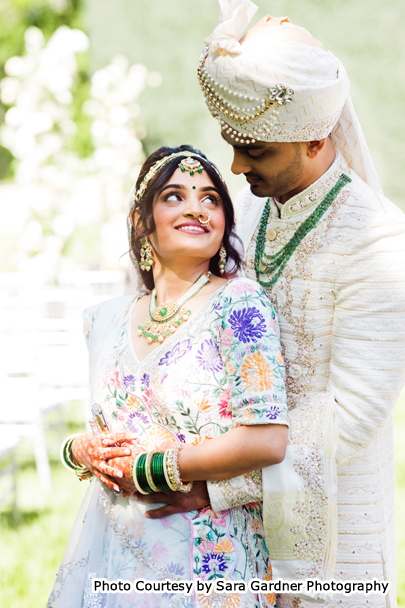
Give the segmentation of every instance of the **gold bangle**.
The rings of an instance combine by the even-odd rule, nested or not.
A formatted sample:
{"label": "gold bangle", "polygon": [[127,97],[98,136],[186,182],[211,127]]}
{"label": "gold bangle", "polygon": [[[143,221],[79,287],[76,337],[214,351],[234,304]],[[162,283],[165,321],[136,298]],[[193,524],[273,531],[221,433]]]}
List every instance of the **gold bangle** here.
{"label": "gold bangle", "polygon": [[166,461],[167,475],[170,480],[171,484],[170,485],[176,489],[173,491],[178,491],[184,493],[190,492],[193,486],[193,482],[191,481],[184,485],[181,480],[180,473],[178,465],[178,458],[179,452],[186,446],[183,444],[176,444],[175,447],[166,450],[167,456]]}
{"label": "gold bangle", "polygon": [[163,466],[164,474],[166,482],[169,487],[171,491],[176,491],[176,488],[172,483],[168,473],[167,466],[167,462],[168,450],[165,450],[163,460]]}

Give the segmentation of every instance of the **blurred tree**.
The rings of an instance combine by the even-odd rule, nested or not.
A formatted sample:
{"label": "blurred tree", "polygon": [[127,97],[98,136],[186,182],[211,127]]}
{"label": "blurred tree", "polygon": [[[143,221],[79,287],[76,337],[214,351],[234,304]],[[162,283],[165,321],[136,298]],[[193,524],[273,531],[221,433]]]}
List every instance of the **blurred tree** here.
{"label": "blurred tree", "polygon": [[[208,114],[196,77],[196,69],[204,44],[203,39],[212,32],[218,21],[218,4],[217,0],[103,0],[83,0],[84,18],[91,45],[91,69],[104,65],[117,53],[123,53],[133,62],[141,62],[150,70],[159,71],[164,77],[159,91],[145,90],[141,100],[148,132],[144,143],[148,153],[163,143],[171,145],[186,142],[201,148],[213,160],[218,163],[233,192],[245,182],[230,175],[231,150],[221,141],[217,124]],[[254,22],[267,14],[278,16],[288,15],[291,21],[305,27],[343,62],[351,80],[351,95],[386,194],[405,209],[405,174],[402,169],[405,152],[405,123],[402,119],[403,100],[405,96],[405,0],[369,0],[360,2],[323,0],[253,0],[259,7]]]}
{"label": "blurred tree", "polygon": [[[41,30],[46,43],[60,25],[67,25],[72,28],[82,28],[82,0],[12,0],[0,0],[0,80],[5,76],[4,65],[10,57],[23,55],[25,48],[25,32],[31,25]],[[83,102],[87,99],[89,88],[87,72],[87,56],[82,56],[78,59],[79,69],[75,86],[74,102],[74,120],[78,128],[76,134],[71,143],[72,149],[84,156],[90,155],[93,150],[90,134],[90,119],[81,111]],[[12,177],[13,173],[12,156],[9,151],[0,146],[0,179]],[[0,123],[2,123],[8,106],[0,101]]]}

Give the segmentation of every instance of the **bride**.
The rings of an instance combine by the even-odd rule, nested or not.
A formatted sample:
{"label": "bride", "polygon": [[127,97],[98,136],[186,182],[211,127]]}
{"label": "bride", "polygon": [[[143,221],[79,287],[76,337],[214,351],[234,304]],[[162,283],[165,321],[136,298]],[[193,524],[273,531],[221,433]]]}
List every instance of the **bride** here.
{"label": "bride", "polygon": [[273,606],[276,597],[247,594],[192,595],[147,593],[92,593],[92,579],[101,577],[110,581],[160,580],[227,579],[237,581],[271,577],[271,567],[264,540],[261,503],[253,503],[214,513],[205,499],[200,509],[157,519],[150,518],[148,510],[157,506],[135,500],[139,494],[186,492],[194,485],[209,482],[222,487],[230,479],[247,474],[260,485],[262,468],[283,461],[287,440],[288,426],[283,363],[274,311],[262,288],[253,281],[235,276],[242,260],[230,241],[235,217],[228,191],[216,167],[200,152],[185,145],[178,148],[161,147],[145,161],[136,185],[129,218],[131,254],[146,287],[140,294],[115,298],[85,311],[85,333],[89,348],[93,432],[68,438],[61,447],[62,461],[81,478],[92,478],[69,539],[68,546],[47,606],[52,608],[107,607],[111,608],[184,606],[206,608],[213,606],[245,607]]}

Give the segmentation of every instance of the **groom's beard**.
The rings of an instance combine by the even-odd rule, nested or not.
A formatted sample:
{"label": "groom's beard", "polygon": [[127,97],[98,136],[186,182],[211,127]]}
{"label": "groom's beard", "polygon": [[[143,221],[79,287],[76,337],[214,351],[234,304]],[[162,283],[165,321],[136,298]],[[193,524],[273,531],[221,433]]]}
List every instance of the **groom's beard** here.
{"label": "groom's beard", "polygon": [[271,197],[278,198],[291,192],[299,183],[302,179],[304,172],[304,166],[301,154],[301,146],[297,144],[295,152],[290,164],[281,168],[280,170],[276,171],[276,166],[272,172],[273,163],[269,160],[268,165],[268,171],[263,170],[260,174],[254,171],[244,174],[250,186],[251,192],[258,197]]}

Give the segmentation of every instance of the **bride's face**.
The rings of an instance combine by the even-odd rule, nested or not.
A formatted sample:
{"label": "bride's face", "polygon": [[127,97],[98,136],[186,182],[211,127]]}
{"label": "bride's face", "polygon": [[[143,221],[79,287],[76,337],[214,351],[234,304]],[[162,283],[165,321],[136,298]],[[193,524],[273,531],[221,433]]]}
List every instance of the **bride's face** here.
{"label": "bride's face", "polygon": [[[196,172],[193,176],[186,172],[176,169],[172,176],[160,191],[156,194],[153,206],[153,215],[156,229],[149,237],[152,246],[159,258],[161,263],[181,257],[192,259],[197,263],[208,261],[218,252],[223,238],[225,226],[225,218],[218,192],[205,170],[200,174]],[[201,225],[199,218],[206,224],[209,215],[211,219],[207,225]]]}

